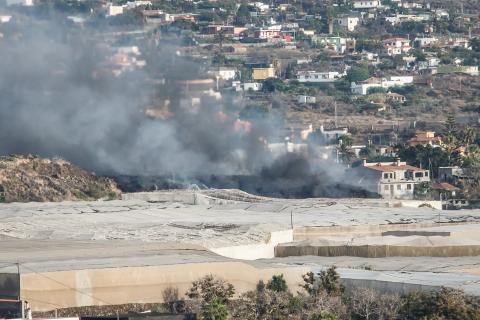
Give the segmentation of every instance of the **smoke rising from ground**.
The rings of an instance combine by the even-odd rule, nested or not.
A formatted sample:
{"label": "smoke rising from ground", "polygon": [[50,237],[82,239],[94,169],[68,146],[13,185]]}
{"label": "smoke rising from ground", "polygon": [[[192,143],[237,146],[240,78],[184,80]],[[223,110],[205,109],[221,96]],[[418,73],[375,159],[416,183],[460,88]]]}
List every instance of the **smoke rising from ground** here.
{"label": "smoke rising from ground", "polygon": [[[170,180],[152,178],[151,188],[172,187],[167,181],[205,184],[211,187],[232,187],[259,194],[288,197],[337,196],[372,196],[367,193],[340,183],[344,176],[343,168],[335,164],[312,165],[305,157],[289,156],[273,159],[265,144],[278,136],[284,122],[275,116],[254,118],[251,122],[239,121],[238,114],[244,102],[227,95],[220,100],[213,98],[203,100],[195,113],[182,102],[191,95],[177,80],[193,79],[204,76],[199,64],[182,58],[175,52],[178,48],[160,45],[146,50],[145,55],[148,63],[145,69],[124,73],[117,77],[108,72],[107,57],[112,54],[107,46],[100,46],[86,30],[73,31],[60,24],[30,21],[21,27],[9,27],[0,43],[0,154],[34,154],[46,157],[61,157],[96,173],[116,176],[169,177]],[[144,110],[151,107],[163,109],[164,117],[157,118],[147,117]],[[127,178],[124,185],[130,186],[138,181]],[[145,188],[141,183],[131,191]]]}
{"label": "smoke rising from ground", "polygon": [[[64,33],[51,24],[34,26],[25,27],[19,36],[6,38],[0,41],[0,152],[4,154],[15,153],[23,154],[30,153],[48,157],[62,157],[83,167],[100,173],[142,175],[156,174],[191,175],[216,173],[229,174],[249,171],[264,164],[265,159],[258,138],[259,134],[268,135],[271,123],[264,123],[252,127],[252,133],[234,129],[236,116],[228,111],[224,101],[207,101],[200,106],[199,112],[193,113],[179,107],[183,89],[173,82],[168,85],[152,84],[145,71],[137,71],[123,74],[119,77],[104,74],[104,52],[96,47],[85,35]],[[155,58],[156,67],[172,78],[195,78],[195,65],[175,56],[174,50],[159,51]],[[162,102],[168,98],[171,102],[170,110],[174,115],[167,121],[145,117],[145,108]]]}

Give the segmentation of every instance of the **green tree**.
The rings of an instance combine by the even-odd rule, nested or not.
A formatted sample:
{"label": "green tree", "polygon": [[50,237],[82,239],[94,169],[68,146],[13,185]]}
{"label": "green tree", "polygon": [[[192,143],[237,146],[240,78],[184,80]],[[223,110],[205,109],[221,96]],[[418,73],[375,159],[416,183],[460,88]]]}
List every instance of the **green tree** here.
{"label": "green tree", "polygon": [[472,144],[476,139],[477,134],[476,133],[475,129],[470,126],[467,126],[462,130],[461,135],[461,140],[464,146],[468,146]]}
{"label": "green tree", "polygon": [[466,296],[463,291],[452,289],[442,288],[441,290],[429,292],[425,291],[419,292],[413,292],[405,296],[403,300],[404,302],[400,312],[400,319],[410,320],[425,319],[447,319],[451,320],[478,319],[480,318],[480,309],[471,297]]}
{"label": "green tree", "polygon": [[457,133],[457,126],[455,116],[452,112],[447,115],[447,119],[445,120],[444,127],[444,131],[445,135],[449,135],[450,134],[456,137]]}
{"label": "green tree", "polygon": [[235,292],[234,286],[231,284],[221,279],[216,278],[212,275],[208,275],[193,282],[191,287],[186,294],[190,299],[199,299],[207,303],[211,303],[215,299],[221,299],[221,301],[225,302],[233,296]]}
{"label": "green tree", "polygon": [[316,313],[309,318],[309,320],[338,320],[338,317],[335,315],[328,312],[322,311],[324,312]]}
{"label": "green tree", "polygon": [[214,37],[214,42],[219,44],[219,47],[221,53],[223,50],[223,44],[226,39],[225,30],[221,29]]}
{"label": "green tree", "polygon": [[250,104],[245,107],[240,111],[239,116],[241,119],[245,119],[249,120],[254,119],[263,118],[267,117],[270,111],[270,109],[268,105],[264,103],[258,103],[256,104]]}
{"label": "green tree", "polygon": [[422,183],[415,184],[414,191],[414,197],[417,199],[424,199],[428,198],[432,190],[431,185],[431,183],[427,182],[420,182]]}
{"label": "green tree", "polygon": [[236,13],[235,18],[235,24],[238,26],[243,26],[248,23],[249,23],[251,15],[250,12],[248,5],[245,3],[244,3],[240,5]]}
{"label": "green tree", "polygon": [[363,81],[369,78],[369,72],[367,67],[362,65],[363,66],[354,66],[350,68],[347,72],[347,74],[346,79],[351,82],[356,82]]}
{"label": "green tree", "polygon": [[350,136],[344,135],[338,139],[339,146],[338,144],[338,150],[340,158],[341,159],[343,163],[350,164],[355,155],[352,149],[353,140]]}
{"label": "green tree", "polygon": [[271,280],[268,281],[266,288],[272,291],[277,292],[286,292],[288,289],[288,287],[284,278],[283,274],[279,275],[274,275]]}
{"label": "green tree", "polygon": [[326,270],[322,270],[319,274],[319,288],[325,291],[328,295],[338,296],[342,295],[344,291],[344,287],[340,280],[340,276],[336,270],[336,266],[332,266]]}
{"label": "green tree", "polygon": [[275,78],[269,78],[265,80],[264,79],[262,86],[262,90],[265,92],[271,92],[278,91],[282,92],[286,91],[288,87],[281,79]]}
{"label": "green tree", "polygon": [[223,300],[222,299],[217,297],[213,299],[210,303],[204,305],[202,309],[202,319],[207,320],[224,320],[228,319],[229,314],[228,309]]}

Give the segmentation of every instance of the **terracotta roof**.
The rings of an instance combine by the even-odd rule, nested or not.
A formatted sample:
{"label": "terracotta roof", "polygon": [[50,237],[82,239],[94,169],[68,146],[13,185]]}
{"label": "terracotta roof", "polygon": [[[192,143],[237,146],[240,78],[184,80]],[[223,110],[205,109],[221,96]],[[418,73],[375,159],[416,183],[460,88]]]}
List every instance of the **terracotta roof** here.
{"label": "terracotta roof", "polygon": [[441,137],[437,136],[433,137],[414,137],[409,140],[409,142],[441,142]]}
{"label": "terracotta roof", "polygon": [[395,93],[390,92],[386,94],[387,96],[394,97],[404,97],[403,95],[396,93]]}
{"label": "terracotta roof", "polygon": [[382,78],[375,77],[371,77],[363,81],[365,83],[380,83],[382,82]]}
{"label": "terracotta roof", "polygon": [[365,168],[377,171],[386,172],[390,172],[402,170],[403,171],[427,171],[424,169],[408,165],[399,165],[401,166],[393,165],[381,165],[377,164],[379,165],[369,166],[364,166],[364,168]]}
{"label": "terracotta roof", "polygon": [[392,38],[384,39],[383,42],[401,41],[406,41],[404,42],[409,41],[407,42],[411,41],[405,38],[395,37],[397,38]]}
{"label": "terracotta roof", "polygon": [[446,182],[442,182],[440,183],[433,183],[432,186],[433,189],[438,190],[453,191],[458,190],[460,189]]}

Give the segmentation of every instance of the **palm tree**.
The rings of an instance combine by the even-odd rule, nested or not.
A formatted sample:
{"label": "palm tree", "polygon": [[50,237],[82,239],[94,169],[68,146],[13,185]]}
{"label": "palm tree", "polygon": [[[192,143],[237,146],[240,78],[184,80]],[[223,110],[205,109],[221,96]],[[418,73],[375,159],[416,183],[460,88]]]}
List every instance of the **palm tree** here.
{"label": "palm tree", "polygon": [[338,140],[339,144],[338,148],[338,152],[343,163],[350,164],[351,160],[353,159],[355,155],[351,148],[351,147],[353,143],[353,139],[349,136],[343,135],[345,136],[341,136]]}
{"label": "palm tree", "polygon": [[462,131],[461,138],[462,136],[462,143],[466,146],[472,145],[475,140],[476,136],[476,131],[470,126],[466,126]]}
{"label": "palm tree", "polygon": [[453,164],[454,157],[453,153],[458,147],[458,141],[455,135],[451,132],[446,134],[443,141],[444,143],[444,148],[447,153],[448,160],[449,162],[449,166]]}

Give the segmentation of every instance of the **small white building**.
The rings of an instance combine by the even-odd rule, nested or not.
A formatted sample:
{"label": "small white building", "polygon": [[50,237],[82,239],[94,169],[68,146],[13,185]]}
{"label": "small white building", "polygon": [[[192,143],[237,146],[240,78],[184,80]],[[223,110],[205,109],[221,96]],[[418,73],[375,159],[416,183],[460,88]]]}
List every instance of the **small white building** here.
{"label": "small white building", "polygon": [[262,90],[262,83],[258,82],[248,82],[242,83],[239,81],[232,81],[232,86],[237,92],[246,91],[258,91]]}
{"label": "small white building", "polygon": [[135,1],[130,1],[126,3],[126,5],[129,9],[133,9],[139,7],[141,7],[152,6],[152,2],[147,0],[137,0]]}
{"label": "small white building", "polygon": [[268,11],[270,7],[269,5],[262,2],[254,2],[253,5],[254,6],[262,12]]}
{"label": "small white building", "polygon": [[319,129],[320,134],[323,136],[324,140],[328,142],[332,142],[336,143],[336,139],[337,140],[341,137],[347,135],[349,135],[348,128],[344,127],[343,128],[325,129],[323,125],[321,125]]}
{"label": "small white building", "polygon": [[336,19],[337,24],[344,29],[349,30],[347,31],[353,32],[357,26],[359,22],[359,18],[358,17],[354,17],[344,16],[346,17],[341,17]]}
{"label": "small white building", "polygon": [[387,55],[392,56],[401,54],[408,53],[412,48],[410,44],[410,40],[409,40],[405,38],[390,38],[383,40],[383,47]]}
{"label": "small white building", "polygon": [[342,54],[348,51],[355,51],[356,40],[353,38],[345,38],[338,36],[320,36],[316,35],[311,38],[312,43],[316,44],[335,51]]}
{"label": "small white building", "polygon": [[297,78],[300,83],[330,83],[335,81],[345,76],[345,73],[340,73],[335,71],[331,72],[327,72],[307,71],[299,71],[297,74]]}
{"label": "small white building", "polygon": [[127,7],[124,5],[115,5],[112,4],[108,7],[108,11],[107,16],[112,16],[121,15],[124,13],[124,9]]}
{"label": "small white building", "polygon": [[385,89],[396,86],[402,86],[414,83],[413,82],[413,76],[392,76],[388,78],[390,79],[384,78],[380,78],[372,77],[364,81],[358,83],[352,82],[351,85],[351,90],[352,94],[359,95],[364,95],[368,94],[368,90],[371,88],[385,88]]}
{"label": "small white building", "polygon": [[16,6],[14,5],[23,6],[33,6],[34,4],[34,0],[5,0],[6,5],[9,6]]}
{"label": "small white building", "polygon": [[236,75],[236,69],[232,68],[220,67],[217,69],[210,72],[218,79],[226,80],[226,81],[235,79]]}
{"label": "small white building", "polygon": [[372,9],[377,8],[381,6],[381,4],[380,0],[354,0],[353,3],[353,7],[356,9]]}
{"label": "small white building", "polygon": [[438,38],[434,37],[416,37],[414,41],[419,47],[423,47],[432,45],[437,43],[438,42]]}
{"label": "small white building", "polygon": [[299,95],[297,98],[298,103],[305,104],[312,104],[316,103],[316,97],[312,96],[304,95]]}
{"label": "small white building", "polygon": [[0,15],[0,23],[7,23],[11,20],[12,16],[10,15]]}
{"label": "small white building", "polygon": [[428,21],[431,20],[431,15],[427,14],[418,14],[420,15],[412,14],[396,14],[395,16],[385,17],[385,21],[386,21],[393,25],[409,21],[416,22]]}

